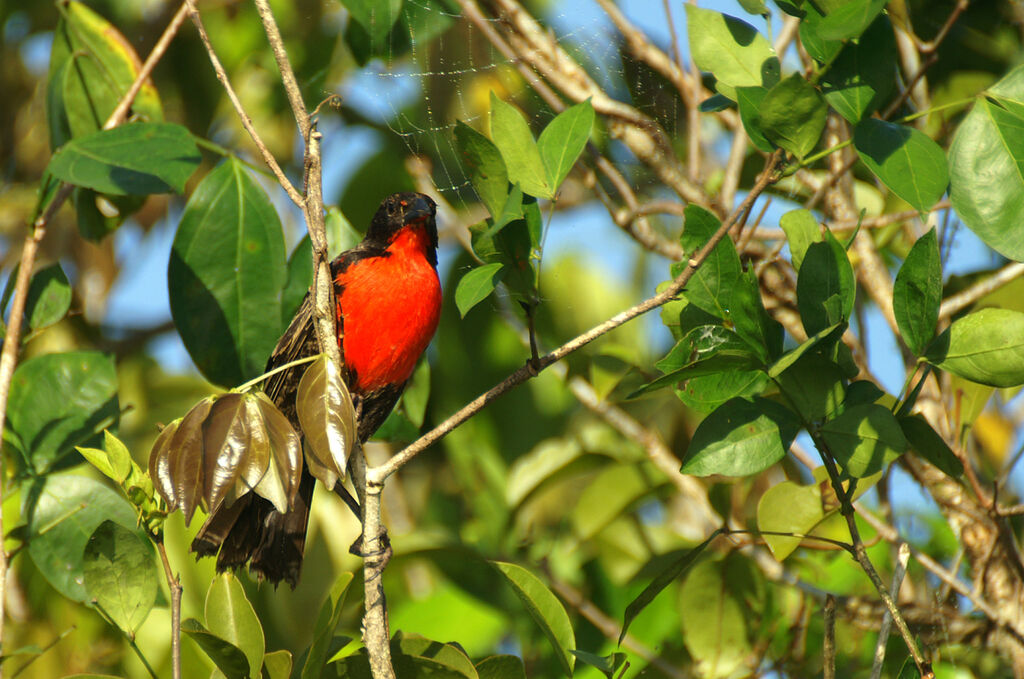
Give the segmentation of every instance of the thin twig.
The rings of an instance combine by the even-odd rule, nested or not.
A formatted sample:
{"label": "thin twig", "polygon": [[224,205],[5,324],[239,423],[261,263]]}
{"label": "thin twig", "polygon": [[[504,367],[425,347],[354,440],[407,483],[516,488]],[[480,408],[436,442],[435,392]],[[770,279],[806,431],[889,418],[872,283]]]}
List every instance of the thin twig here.
{"label": "thin twig", "polygon": [[940,320],[947,319],[999,288],[1024,275],[1024,263],[1013,262],[983,280],[944,300],[941,305],[939,315]]}
{"label": "thin twig", "polygon": [[835,624],[836,602],[835,597],[830,593],[826,598],[824,608],[824,639],[823,648],[824,662],[823,675],[824,679],[835,679],[835,661],[836,657],[835,636]]}
{"label": "thin twig", "polygon": [[[34,222],[24,242],[10,310],[9,322],[0,352],[0,439],[5,429],[7,407],[13,375],[16,366],[21,340],[22,323],[27,299],[28,287],[39,246],[46,234],[48,226],[57,212],[76,189],[73,184],[63,183],[43,213]],[[165,53],[183,20],[183,10],[179,9],[169,23],[140,68],[135,80],[121,98],[104,124],[102,129],[109,129],[124,122],[127,112],[141,88]],[[8,559],[5,551],[0,547],[0,648],[3,643]],[[4,496],[2,482],[4,477],[3,460],[0,455],[0,496]],[[0,536],[4,533],[2,508],[0,510]]]}
{"label": "thin twig", "polygon": [[188,6],[191,18],[196,27],[218,79],[226,93],[240,119],[243,126],[250,136],[265,162],[295,205],[302,207],[303,203],[303,197],[287,177],[260,137],[250,117],[243,107],[231,84],[227,74],[214,49],[204,26],[199,12],[193,0],[185,0]]}
{"label": "thin twig", "polygon": [[534,376],[544,369],[610,331],[635,318],[674,299],[682,290],[704,260],[721,240],[726,237],[731,227],[744,217],[752,204],[769,185],[777,181],[775,169],[781,154],[777,152],[770,155],[765,167],[754,186],[743,202],[720,227],[708,242],[689,260],[686,268],[664,291],[618,314],[587,331],[540,358],[536,370],[529,366],[523,366],[494,387],[476,398],[432,430],[389,459],[386,463],[368,470],[367,474],[375,483],[380,483],[421,452],[467,420],[490,402]]}
{"label": "thin twig", "polygon": [[181,650],[180,646],[182,586],[179,578],[173,571],[168,558],[162,534],[154,539],[160,556],[171,597],[171,614],[172,634],[171,638],[172,660],[172,679],[181,679]]}
{"label": "thin twig", "polygon": [[[871,675],[871,679],[880,679],[885,656],[887,643],[890,633],[892,618],[887,610],[883,616],[875,651]],[[899,593],[906,571],[909,558],[909,546],[905,543],[901,543],[898,548],[897,563],[893,576],[891,589],[894,597],[898,599]]]}

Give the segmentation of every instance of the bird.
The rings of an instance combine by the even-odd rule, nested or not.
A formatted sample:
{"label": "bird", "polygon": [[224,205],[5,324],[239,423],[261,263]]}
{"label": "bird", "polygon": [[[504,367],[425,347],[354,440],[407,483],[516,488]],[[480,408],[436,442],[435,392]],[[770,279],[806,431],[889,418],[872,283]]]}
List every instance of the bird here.
{"label": "bird", "polygon": [[[362,241],[333,260],[330,266],[335,296],[337,338],[343,362],[342,372],[358,415],[357,433],[360,444],[366,441],[388,417],[436,330],[440,315],[442,296],[437,267],[436,203],[423,193],[407,192],[388,195],[374,215]],[[294,589],[299,579],[315,479],[304,464],[295,500],[285,513],[277,510],[271,502],[251,491],[229,505],[224,502],[205,521],[190,547],[198,557],[217,555],[217,572],[245,567],[259,579],[277,584],[286,580]],[[311,290],[269,356],[266,372],[303,358],[319,354]],[[295,395],[306,365],[298,365],[268,377],[263,391],[299,431]]]}

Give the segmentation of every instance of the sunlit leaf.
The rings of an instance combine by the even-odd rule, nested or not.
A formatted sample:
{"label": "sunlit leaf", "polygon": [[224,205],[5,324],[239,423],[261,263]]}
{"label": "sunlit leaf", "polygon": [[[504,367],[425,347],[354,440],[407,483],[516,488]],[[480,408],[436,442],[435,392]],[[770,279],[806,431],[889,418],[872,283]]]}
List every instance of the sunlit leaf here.
{"label": "sunlit leaf", "polygon": [[534,575],[520,566],[506,562],[492,561],[493,565],[505,578],[523,604],[530,615],[550,642],[556,658],[567,677],[572,677],[574,661],[568,650],[575,648],[575,636],[568,616],[562,604],[548,588]]}
{"label": "sunlit leaf", "polygon": [[250,677],[259,677],[265,648],[262,626],[238,579],[228,572],[216,576],[208,591],[205,604],[205,615],[208,628],[211,633],[234,645],[243,652],[248,661]]}
{"label": "sunlit leaf", "polygon": [[488,297],[500,281],[504,265],[500,261],[495,263],[485,264],[470,270],[459,281],[455,295],[456,304],[463,319],[474,306]]}
{"label": "sunlit leaf", "polygon": [[841,415],[821,426],[821,433],[831,453],[849,475],[859,478],[875,473],[894,460],[905,451],[907,443],[899,424],[891,411],[886,407],[876,404],[864,404],[847,408]]}
{"label": "sunlit leaf", "polygon": [[776,402],[761,398],[752,400],[734,399],[722,405],[704,419],[693,434],[681,469],[683,473],[704,476],[715,474],[738,476],[753,474],[763,470],[782,459],[800,428],[800,421],[793,412]]}
{"label": "sunlit leaf", "polygon": [[[253,489],[254,492],[273,503],[278,511],[283,513],[292,506],[301,479],[303,458],[301,439],[288,420],[272,401],[262,392],[256,392],[247,404],[250,410],[249,417],[253,419],[262,418],[262,422],[270,450],[270,462],[265,473]],[[251,412],[254,406],[257,412]]]}
{"label": "sunlit leaf", "polygon": [[850,0],[831,10],[819,24],[817,32],[822,38],[830,40],[843,40],[860,36],[874,20],[886,5],[887,0]]}
{"label": "sunlit leaf", "polygon": [[824,129],[827,116],[827,106],[814,86],[797,73],[778,83],[766,93],[759,108],[756,125],[768,140],[801,159],[814,149]]}
{"label": "sunlit leaf", "polygon": [[915,242],[896,276],[893,293],[893,309],[901,335],[915,355],[922,355],[935,333],[942,297],[942,279],[940,253],[935,229],[933,228]]}
{"label": "sunlit leaf", "polygon": [[311,474],[323,482],[328,489],[333,489],[338,480],[344,477],[348,458],[357,445],[357,431],[353,401],[339,369],[326,355],[322,355],[307,368],[300,382],[296,398],[296,411],[306,439],[306,458]]}
{"label": "sunlit leaf", "polygon": [[716,90],[735,101],[735,88],[742,86],[758,86],[771,87],[778,82],[780,70],[779,62],[769,42],[754,27],[743,21],[715,11],[687,3],[685,7],[689,40],[694,61],[701,70],[711,72],[716,77]]}
{"label": "sunlit leaf", "polygon": [[551,120],[538,137],[537,143],[547,175],[547,184],[557,191],[584,149],[594,124],[595,114],[589,98],[564,110]]}
{"label": "sunlit leaf", "polygon": [[1007,309],[986,308],[969,314],[958,319],[931,344],[926,353],[927,360],[938,368],[972,381],[995,387],[1011,387],[1024,384],[1024,313]]}
{"label": "sunlit leaf", "polygon": [[264,664],[263,668],[265,673],[269,679],[290,679],[293,663],[293,658],[290,651],[281,649],[277,651],[266,653],[263,659]]}
{"label": "sunlit leaf", "polygon": [[514,106],[498,98],[492,91],[490,97],[491,106],[490,123],[490,138],[500,151],[507,169],[509,181],[520,186],[524,192],[536,197],[549,199],[553,197],[553,188],[549,183],[540,151],[524,117]]}
{"label": "sunlit leaf", "polygon": [[627,662],[627,654],[619,652],[613,653],[607,656],[599,656],[595,654],[583,651],[575,650],[569,651],[579,660],[587,665],[595,668],[609,679],[615,679],[619,671]]}
{"label": "sunlit leaf", "polygon": [[679,594],[684,643],[696,660],[701,676],[713,678],[726,677],[736,671],[752,651],[748,637],[747,621],[750,612],[738,593],[738,583],[730,583],[725,561],[704,561],[695,565],[687,575]]}
{"label": "sunlit leaf", "polygon": [[454,131],[455,138],[470,173],[470,180],[476,192],[490,212],[493,219],[497,220],[504,209],[508,196],[508,174],[505,163],[497,146],[486,137],[464,123],[457,121]]}
{"label": "sunlit leaf", "polygon": [[[167,472],[170,476],[173,493],[164,497],[170,510],[179,509],[184,513],[186,523],[190,522],[196,508],[200,506],[204,491],[204,476],[205,452],[203,442],[203,424],[215,401],[215,397],[211,396],[201,401],[188,412],[177,426],[168,443]],[[165,483],[161,475],[159,489],[163,489]],[[163,475],[163,470],[158,462],[157,472]]]}
{"label": "sunlit leaf", "polygon": [[238,647],[206,629],[203,625],[193,618],[182,621],[182,631],[198,645],[224,675],[228,679],[248,679],[250,675],[250,665],[246,656]]}
{"label": "sunlit leaf", "polygon": [[949,181],[949,173],[945,154],[940,146],[917,129],[876,119],[865,119],[854,129],[854,145],[866,166],[897,195],[918,210],[925,211],[937,202],[945,192]]}
{"label": "sunlit leaf", "polygon": [[822,240],[820,227],[817,220],[809,210],[802,209],[788,211],[780,217],[780,226],[786,235],[790,250],[791,260],[794,270],[799,272],[804,257],[808,248],[811,244]]}
{"label": "sunlit leaf", "polygon": [[896,47],[892,24],[885,15],[880,15],[857,41],[848,42],[821,78],[822,91],[827,102],[851,124],[856,124],[879,108],[887,99],[895,81],[895,63]]}
{"label": "sunlit leaf", "polygon": [[97,527],[90,537],[84,550],[83,565],[84,584],[89,597],[93,599],[120,629],[132,635],[145,620],[154,604],[157,592],[157,575],[152,552],[136,533],[123,527],[114,521],[106,520]]}
{"label": "sunlit leaf", "polygon": [[185,183],[197,168],[201,159],[197,148],[188,130],[179,125],[168,123],[132,123],[74,138],[56,152],[47,167],[47,172],[71,184],[114,195],[142,195],[154,193],[183,192]]}

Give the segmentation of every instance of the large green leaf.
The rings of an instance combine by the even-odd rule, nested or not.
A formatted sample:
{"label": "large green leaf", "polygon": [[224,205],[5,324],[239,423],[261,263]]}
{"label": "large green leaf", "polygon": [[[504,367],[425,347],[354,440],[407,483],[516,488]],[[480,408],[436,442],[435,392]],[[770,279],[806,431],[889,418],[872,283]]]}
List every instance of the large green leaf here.
{"label": "large green leaf", "polygon": [[509,190],[506,166],[498,147],[485,136],[458,120],[453,132],[470,174],[470,180],[474,189],[495,220],[499,218],[507,202]]}
{"label": "large green leaf", "polygon": [[820,37],[827,40],[844,40],[860,36],[872,23],[886,5],[887,0],[848,0],[827,13],[818,26],[817,32]]}
{"label": "large green leaf", "polygon": [[704,476],[715,474],[734,476],[750,475],[766,469],[783,458],[800,428],[799,419],[792,411],[773,401],[758,397],[752,400],[738,398],[728,401],[705,418],[693,434],[681,468],[682,473]]}
{"label": "large green leaf", "polygon": [[321,607],[313,632],[314,637],[301,672],[301,679],[317,679],[322,676],[328,656],[330,645],[341,616],[349,586],[353,579],[353,573],[345,572],[338,577]]}
{"label": "large green leaf", "polygon": [[775,147],[764,135],[760,127],[760,109],[768,89],[761,86],[744,86],[735,88],[737,105],[743,125],[752,144],[758,149],[767,153],[773,151]]}
{"label": "large green leaf", "polygon": [[277,214],[263,190],[253,180],[238,159],[230,158],[202,180],[187,204],[174,240],[168,271],[168,282],[172,315],[184,343],[196,365],[211,382],[226,386],[236,385],[261,374],[265,363],[280,334],[280,297],[286,276],[284,237]]}
{"label": "large green leaf", "polygon": [[986,97],[978,99],[974,107],[959,126],[949,152],[950,198],[957,213],[968,227],[993,249],[1012,259],[1024,262],[1024,231],[1019,216],[1024,210],[1024,115],[1020,113],[1024,100],[1024,66],[1018,66],[991,88]]}
{"label": "large green leaf", "polygon": [[460,279],[456,289],[455,297],[456,305],[460,314],[463,318],[475,305],[487,298],[500,282],[504,265],[500,262],[485,264],[470,270]]}
{"label": "large green leaf", "polygon": [[232,644],[242,651],[248,661],[250,677],[259,677],[265,649],[264,633],[260,621],[245,594],[240,582],[230,572],[218,575],[211,584],[207,594],[205,605],[205,616],[208,629],[211,633]]}
{"label": "large green leaf", "polygon": [[824,129],[828,113],[827,108],[816,88],[799,74],[795,73],[777,84],[766,93],[759,109],[756,125],[768,140],[801,159],[814,149]]}
{"label": "large green leaf", "polygon": [[40,270],[33,275],[27,294],[25,310],[25,316],[31,329],[39,329],[57,322],[63,318],[70,307],[72,299],[72,292],[71,287],[60,265],[56,263],[50,266]]}
{"label": "large green leaf", "polygon": [[742,598],[742,588],[739,582],[733,581],[726,566],[727,561],[705,561],[697,564],[690,570],[679,592],[679,602],[683,631],[683,640],[687,649],[695,659],[700,676],[711,678],[728,677],[738,669],[752,652],[748,636],[747,622],[750,617],[748,606]]}
{"label": "large green leaf", "polygon": [[135,512],[124,498],[104,484],[83,476],[60,474],[51,474],[34,482],[25,493],[22,510],[27,526],[28,553],[36,567],[57,591],[72,600],[83,602],[89,598],[84,579],[84,551],[89,538],[104,521],[111,520],[125,528],[136,530],[137,519]]}
{"label": "large green leaf", "polygon": [[566,109],[557,115],[545,128],[539,136],[537,143],[546,172],[548,185],[556,192],[582,152],[589,138],[595,119],[595,113],[589,99]]}
{"label": "large green leaf", "polygon": [[1024,384],[1024,313],[1008,309],[986,308],[959,318],[933,342],[926,352],[926,359],[935,366],[953,374],[978,383],[996,387],[1011,387]]}
{"label": "large green leaf", "polygon": [[228,679],[250,679],[250,666],[247,657],[238,647],[208,630],[198,621],[193,618],[182,621],[182,631],[197,644],[214,663],[220,672]]}
{"label": "large green leaf", "polygon": [[491,107],[490,118],[490,138],[500,151],[505,163],[509,180],[514,184],[518,184],[525,193],[540,198],[553,198],[553,188],[547,179],[547,172],[538,146],[523,115],[512,105],[500,99],[492,92],[490,96]]}
{"label": "large green leaf", "polygon": [[47,172],[71,184],[114,195],[142,195],[154,193],[183,192],[186,182],[198,166],[201,159],[198,149],[187,129],[179,125],[161,122],[128,124],[74,138],[59,149],[52,158],[47,168]]}
{"label": "large green leaf", "polygon": [[120,411],[117,394],[117,375],[112,357],[96,352],[71,352],[38,356],[22,363],[14,373],[8,405],[9,432],[5,432],[5,440],[13,444],[22,454],[22,460],[30,471],[41,473],[54,467],[77,446],[97,445],[104,428],[116,428]]}
{"label": "large green leaf", "polygon": [[825,100],[850,123],[856,124],[879,108],[889,95],[895,80],[895,62],[896,46],[892,25],[883,14],[877,18],[859,40],[848,42],[823,75],[820,81]]}
{"label": "large green leaf", "polygon": [[735,87],[756,86],[772,87],[778,82],[780,73],[779,62],[769,42],[750,24],[725,14],[686,3],[685,7],[689,40],[693,58],[699,69],[712,73],[716,79],[716,89],[724,95],[736,101]]}
{"label": "large green leaf", "polygon": [[827,232],[825,241],[810,244],[800,267],[797,283],[797,301],[803,325],[809,336],[849,319],[853,308],[856,283],[851,265],[844,249],[831,234]]}
{"label": "large green leaf", "polygon": [[886,407],[873,403],[851,406],[836,418],[821,426],[821,434],[827,444],[831,453],[849,475],[860,478],[877,472],[904,452],[906,448],[906,441],[900,426],[892,412]]}
{"label": "large green leaf", "polygon": [[934,227],[916,241],[896,276],[893,293],[894,312],[901,335],[915,355],[922,355],[935,333],[941,303],[942,289],[941,260],[936,233]]}
{"label": "large green leaf", "polygon": [[[694,274],[686,286],[685,293],[688,301],[704,311],[724,320],[728,317],[732,292],[742,272],[742,266],[734,244],[727,236],[718,243]],[[719,219],[706,209],[691,203],[684,209],[684,229],[680,242],[685,252],[690,256],[705,245],[721,226]],[[678,269],[673,269],[673,276],[678,275]]]}
{"label": "large green leaf", "polygon": [[157,590],[157,574],[152,551],[136,533],[109,519],[98,526],[89,539],[84,551],[84,583],[89,596],[118,627],[133,636],[138,627],[144,622],[155,602]]}
{"label": "large green leaf", "polygon": [[920,211],[925,211],[937,202],[946,190],[950,178],[944,152],[935,142],[917,129],[876,119],[865,119],[854,129],[854,144],[862,160],[875,175],[898,196]]}
{"label": "large green leaf", "polygon": [[518,565],[494,560],[493,565],[503,576],[524,605],[526,609],[550,642],[556,658],[567,677],[572,677],[574,660],[569,651],[576,647],[575,636],[568,616],[560,601],[536,576]]}
{"label": "large green leaf", "polygon": [[790,250],[791,260],[794,270],[799,272],[803,259],[810,244],[822,240],[820,226],[813,213],[806,209],[796,209],[785,213],[780,218],[780,226],[786,235]]}

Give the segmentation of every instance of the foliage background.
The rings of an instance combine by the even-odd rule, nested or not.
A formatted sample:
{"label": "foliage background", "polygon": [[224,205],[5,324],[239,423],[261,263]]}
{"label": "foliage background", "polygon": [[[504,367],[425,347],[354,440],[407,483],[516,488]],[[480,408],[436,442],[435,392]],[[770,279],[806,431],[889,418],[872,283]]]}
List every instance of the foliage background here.
{"label": "foliage background", "polygon": [[[556,676],[560,666],[547,640],[484,558],[520,563],[542,578],[570,610],[578,649],[599,655],[612,654],[626,607],[665,565],[700,542],[724,519],[756,529],[758,501],[786,479],[809,483],[812,475],[792,455],[757,475],[694,482],[667,472],[656,456],[682,458],[707,407],[664,390],[634,401],[624,397],[658,374],[651,365],[678,340],[653,316],[622,327],[491,405],[390,480],[384,505],[396,555],[385,576],[393,629],[460,644],[472,659],[508,652],[524,657],[528,676]],[[423,189],[444,199],[441,264],[446,310],[417,385],[430,393],[422,419],[424,431],[523,364],[527,357],[517,308],[500,291],[461,317],[453,298],[460,278],[473,267],[467,227],[485,218],[454,136],[457,119],[485,132],[491,93],[520,107],[536,135],[554,113],[454,2],[405,0],[405,30],[371,38],[338,2],[272,3],[308,104],[340,92],[343,103],[320,114],[325,140],[325,194],[358,233],[384,195],[397,190]],[[738,535],[719,542],[687,576],[671,583],[632,624],[627,676],[760,675],[811,676],[821,672],[824,626],[818,589],[840,596],[837,665],[863,674],[870,665],[882,611],[869,581],[846,553],[809,542],[778,569],[757,539]],[[74,290],[69,316],[29,336],[21,359],[82,349],[105,351],[117,360],[118,435],[142,467],[159,430],[214,389],[191,368],[164,300],[170,243],[188,195],[221,158],[208,148],[183,195],[151,195],[113,235],[95,241],[83,236],[72,209],[60,213],[43,245],[42,264],[60,262]],[[666,278],[683,219],[672,210],[649,217],[654,253],[611,221],[624,208],[608,186],[595,198],[592,173],[576,169],[554,203],[540,274],[537,326],[542,348],[552,348],[649,295]],[[700,166],[687,171],[709,205],[724,214],[763,166],[763,155],[737,135],[736,118],[690,115],[695,107],[634,51],[599,8],[582,3],[525,3],[603,89],[661,124],[680,159],[698,139]],[[51,152],[46,122],[46,63],[59,12],[49,3],[5,2],[0,11],[2,49],[0,151],[6,179],[0,204],[3,269],[9,276]],[[91,609],[58,595],[13,534],[5,545],[13,554],[4,649],[45,648],[21,676],[53,677],[82,671],[147,676],[120,634]],[[1016,2],[975,3],[968,5],[926,61],[935,59],[900,114],[955,104],[911,122],[946,150],[970,101],[1020,62],[1021,20]],[[360,528],[336,498],[318,490],[301,584],[294,592],[242,581],[264,629],[266,650],[288,649],[298,656],[309,645],[319,607],[339,572],[360,570],[360,562],[346,551]],[[209,34],[258,130],[293,178],[302,170],[295,130],[258,17],[248,2],[201,3]],[[986,649],[986,618],[913,560],[901,602],[942,676],[1011,676],[1022,667],[1020,651]],[[955,415],[950,441],[1005,508],[1016,504],[1020,408],[1013,391],[992,392],[947,375],[933,398]],[[910,463],[886,466],[882,478],[863,500],[914,545],[996,600],[983,570],[962,546],[963,521],[951,517],[926,471]],[[186,24],[154,74],[165,118],[260,165],[216,80],[194,30]],[[1008,260],[981,245],[948,208],[864,231],[891,278],[925,227],[938,226],[947,299],[1002,269]],[[767,308],[789,330],[797,313],[789,249],[771,254],[781,216],[809,196],[799,177],[775,188],[759,229],[739,250],[758,270]],[[898,395],[914,361],[862,286],[858,293],[853,332],[880,384]],[[184,616],[202,619],[213,572],[212,559],[195,564],[185,551],[194,531],[175,513],[166,524],[168,550],[184,586]],[[91,2],[144,56],[177,7],[167,2]],[[593,141],[645,202],[677,200],[655,168],[610,139],[599,124]],[[624,2],[623,11],[670,55],[673,48],[666,24],[676,26],[682,63],[690,68],[684,7]],[[838,184],[869,217],[908,212],[909,206],[859,164]],[[167,674],[169,613],[164,592],[136,636],[138,645],[161,674]],[[956,2],[891,2],[888,17],[910,16],[922,42],[936,38]],[[4,530],[21,524],[26,475],[6,445]],[[251,172],[272,197],[290,256],[304,233],[301,217],[267,176]],[[367,450],[373,462],[414,437],[417,406],[407,401],[386,442]],[[896,548],[862,523],[871,559],[888,580]],[[185,676],[205,676],[213,665],[195,644],[184,641]],[[338,633],[358,639],[361,602],[350,595]],[[1020,311],[1019,286],[1012,283],[983,302]],[[895,677],[908,656],[894,635],[885,671]],[[888,101],[907,84],[907,56],[889,52],[887,64],[902,70]],[[851,216],[826,199],[817,216],[851,226]],[[74,456],[61,463],[69,475],[104,478]],[[808,62],[791,46],[781,59],[785,75]],[[769,30],[742,5],[712,6]],[[992,520],[1014,539],[1020,528],[1014,515]],[[834,122],[815,151],[843,137],[842,123]],[[289,314],[266,319],[267,334],[276,337]],[[1019,604],[1019,578],[1000,605]],[[773,39],[786,16],[772,6]],[[796,441],[818,465],[810,439]],[[630,436],[619,413],[642,428]],[[827,535],[849,540],[838,522]],[[861,286],[864,262],[851,253]],[[597,669],[580,667],[578,676],[601,676]],[[9,659],[5,671],[33,657]],[[490,12],[484,25],[503,28]]]}

